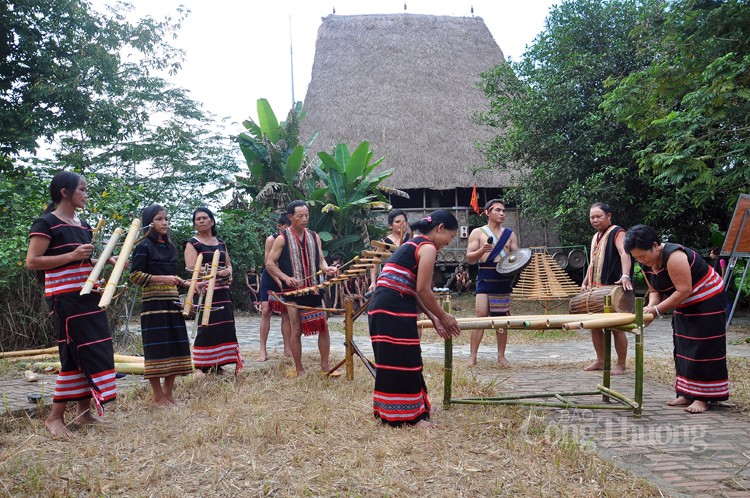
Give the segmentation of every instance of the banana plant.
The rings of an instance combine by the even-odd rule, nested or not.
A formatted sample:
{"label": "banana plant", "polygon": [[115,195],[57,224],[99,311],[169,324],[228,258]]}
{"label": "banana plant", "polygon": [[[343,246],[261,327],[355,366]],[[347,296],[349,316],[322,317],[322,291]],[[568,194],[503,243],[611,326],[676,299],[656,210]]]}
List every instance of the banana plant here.
{"label": "banana plant", "polygon": [[[320,236],[327,253],[342,252],[346,257],[350,257],[368,245],[371,237],[378,234],[382,229],[376,221],[375,209],[385,209],[389,207],[385,195],[386,189],[379,184],[393,174],[394,169],[390,168],[375,172],[376,168],[384,161],[383,157],[371,162],[373,155],[369,143],[364,141],[351,154],[346,144],[338,144],[331,155],[323,151],[318,153],[318,162],[312,166],[312,176],[308,181],[309,196],[308,201],[311,211],[311,226]],[[388,193],[406,196],[404,192],[388,189]]]}
{"label": "banana plant", "polygon": [[246,131],[239,134],[236,139],[248,166],[249,176],[241,176],[236,179],[237,186],[241,188],[257,202],[269,206],[275,211],[282,210],[292,200],[306,198],[309,193],[306,180],[311,174],[311,167],[307,159],[307,153],[316,137],[316,132],[305,145],[299,144],[299,124],[304,115],[301,109],[301,103],[297,103],[289,112],[286,121],[279,122],[267,100],[262,98],[257,101],[258,124],[250,118],[242,123]]}

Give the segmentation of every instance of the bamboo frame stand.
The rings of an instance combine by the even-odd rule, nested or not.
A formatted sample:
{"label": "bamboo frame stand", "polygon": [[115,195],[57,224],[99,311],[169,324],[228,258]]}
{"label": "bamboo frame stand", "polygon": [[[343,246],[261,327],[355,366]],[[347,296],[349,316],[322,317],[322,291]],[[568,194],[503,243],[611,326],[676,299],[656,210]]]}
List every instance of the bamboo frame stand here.
{"label": "bamboo frame stand", "polygon": [[[596,386],[596,390],[576,392],[551,392],[495,397],[463,398],[452,398],[452,372],[453,358],[452,339],[445,339],[444,386],[444,407],[450,409],[451,404],[498,404],[566,408],[624,410],[633,411],[633,418],[641,418],[643,403],[644,322],[643,313],[643,298],[636,298],[635,322],[628,326],[615,328],[619,330],[625,330],[636,335],[635,352],[635,386],[632,400],[623,394],[611,389],[611,370],[612,329],[603,328],[604,338],[604,358],[602,383]],[[602,394],[602,403],[579,403],[569,398],[577,396],[593,396]],[[611,297],[605,296],[605,312],[612,312]],[[550,316],[540,317],[539,323],[543,323],[542,319]]]}
{"label": "bamboo frame stand", "polygon": [[362,361],[365,367],[374,379],[376,375],[375,365],[365,356],[353,340],[353,324],[368,308],[371,298],[367,299],[360,308],[355,311],[353,309],[353,301],[348,296],[345,300],[345,358],[327,372],[329,376],[340,368],[345,365],[346,380],[350,381],[354,381],[354,355],[356,354]]}

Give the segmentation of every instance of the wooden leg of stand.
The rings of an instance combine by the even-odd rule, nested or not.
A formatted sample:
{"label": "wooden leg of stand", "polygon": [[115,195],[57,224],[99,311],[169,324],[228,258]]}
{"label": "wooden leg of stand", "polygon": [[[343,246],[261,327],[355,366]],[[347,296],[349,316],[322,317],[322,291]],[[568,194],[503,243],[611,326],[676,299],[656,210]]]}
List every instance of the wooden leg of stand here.
{"label": "wooden leg of stand", "polygon": [[350,381],[354,381],[354,374],[353,351],[352,345],[353,335],[353,307],[351,299],[346,299],[345,304],[345,338],[346,352],[345,356],[346,370],[346,379]]}

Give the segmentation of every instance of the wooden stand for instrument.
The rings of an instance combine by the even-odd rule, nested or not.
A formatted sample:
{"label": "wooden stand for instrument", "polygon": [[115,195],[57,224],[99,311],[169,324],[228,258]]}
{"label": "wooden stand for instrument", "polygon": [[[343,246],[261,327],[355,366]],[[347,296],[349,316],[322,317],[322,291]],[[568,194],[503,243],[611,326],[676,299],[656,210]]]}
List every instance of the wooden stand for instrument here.
{"label": "wooden stand for instrument", "polygon": [[353,358],[355,353],[361,360],[374,379],[376,374],[375,366],[362,352],[353,340],[353,325],[357,318],[363,314],[369,305],[371,298],[368,298],[356,312],[353,309],[353,302],[351,298],[345,298],[345,359],[340,362],[327,373],[329,375],[338,370],[341,366],[346,365],[346,379],[350,381],[354,381],[354,363]]}
{"label": "wooden stand for instrument", "polygon": [[[451,404],[473,404],[477,405],[494,404],[536,406],[559,408],[624,410],[633,411],[633,418],[641,418],[643,403],[644,322],[643,307],[643,298],[637,298],[635,317],[631,327],[615,327],[619,330],[625,329],[636,336],[635,351],[635,383],[633,400],[611,388],[611,361],[612,329],[604,328],[604,358],[602,383],[596,386],[596,390],[577,392],[550,392],[496,397],[452,398],[452,366],[453,362],[452,339],[445,339],[444,380],[444,407],[450,409]],[[602,403],[580,403],[570,398],[580,396],[597,396],[602,395]],[[612,311],[610,296],[605,296],[605,314]],[[542,324],[541,316],[539,320],[530,320],[530,322]],[[466,328],[475,328],[468,322]],[[548,399],[553,397],[555,401]]]}

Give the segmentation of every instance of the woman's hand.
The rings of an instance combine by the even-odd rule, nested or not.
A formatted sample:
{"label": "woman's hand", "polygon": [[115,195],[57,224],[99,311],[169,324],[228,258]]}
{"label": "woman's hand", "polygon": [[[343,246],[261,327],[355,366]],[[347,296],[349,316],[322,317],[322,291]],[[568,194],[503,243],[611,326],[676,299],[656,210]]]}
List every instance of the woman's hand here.
{"label": "woman's hand", "polygon": [[440,318],[434,317],[430,317],[433,322],[435,329],[442,338],[447,339],[459,336],[461,332],[458,323],[453,315],[446,313]]}
{"label": "woman's hand", "polygon": [[623,289],[626,290],[633,290],[633,287],[632,282],[629,276],[627,275],[622,275],[620,279],[613,284],[618,285],[622,285]]}

